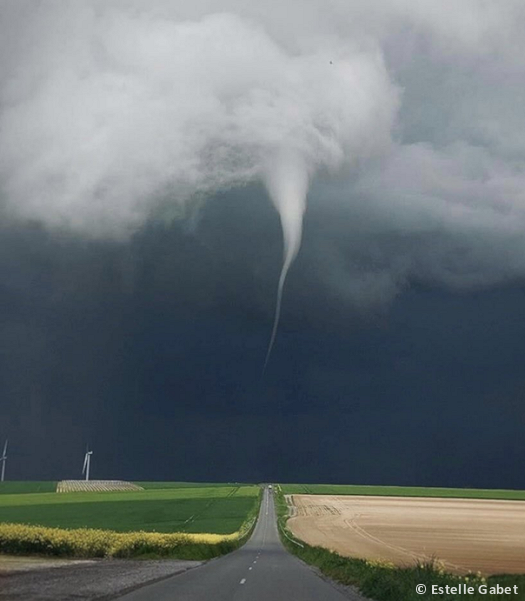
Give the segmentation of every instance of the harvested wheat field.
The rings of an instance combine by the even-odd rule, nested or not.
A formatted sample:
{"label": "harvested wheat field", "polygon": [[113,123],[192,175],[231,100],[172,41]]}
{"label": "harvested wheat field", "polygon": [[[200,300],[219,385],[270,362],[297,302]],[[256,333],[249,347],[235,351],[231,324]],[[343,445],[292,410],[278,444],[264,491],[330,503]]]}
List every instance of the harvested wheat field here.
{"label": "harvested wheat field", "polygon": [[57,485],[57,493],[78,492],[105,492],[116,491],[120,492],[125,491],[139,491],[144,490],[142,487],[130,482],[124,481],[110,480],[62,480]]}
{"label": "harvested wheat field", "polygon": [[288,526],[295,536],[311,545],[323,546],[346,556],[386,560],[400,566],[413,565],[415,561],[426,561],[433,558],[441,560],[448,571],[459,573],[480,571],[485,574],[525,573],[525,502],[499,500],[353,496],[292,495],[292,516],[288,521]]}

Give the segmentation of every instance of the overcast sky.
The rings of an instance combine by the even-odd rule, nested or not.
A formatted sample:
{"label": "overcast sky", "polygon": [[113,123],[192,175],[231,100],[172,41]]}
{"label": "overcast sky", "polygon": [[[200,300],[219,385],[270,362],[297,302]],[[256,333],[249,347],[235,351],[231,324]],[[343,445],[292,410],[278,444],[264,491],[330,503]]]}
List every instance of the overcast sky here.
{"label": "overcast sky", "polygon": [[[390,0],[307,2],[191,2],[93,1],[78,3],[3,0],[0,8],[0,439],[11,439],[7,477],[41,479],[79,477],[86,443],[93,447],[93,478],[338,482],[525,488],[524,400],[525,302],[525,74],[523,30],[525,11],[521,2]],[[261,375],[272,326],[284,250],[290,261],[279,330],[266,373]]]}

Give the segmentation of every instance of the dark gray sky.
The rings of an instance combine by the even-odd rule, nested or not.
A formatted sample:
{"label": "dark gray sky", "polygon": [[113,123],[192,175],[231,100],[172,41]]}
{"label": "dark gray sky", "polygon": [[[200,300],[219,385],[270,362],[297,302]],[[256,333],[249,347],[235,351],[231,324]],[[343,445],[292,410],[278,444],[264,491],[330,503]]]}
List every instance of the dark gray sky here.
{"label": "dark gray sky", "polygon": [[[217,480],[281,480],[525,488],[524,463],[525,231],[525,8],[521,0],[502,3],[471,0],[274,1],[94,0],[69,5],[56,1],[6,0],[0,4],[0,439],[10,438],[8,477],[42,479],[78,476],[86,443],[94,448],[93,476],[103,478]],[[271,329],[284,246],[290,260],[299,251],[288,275],[278,339],[264,378],[261,373]]]}
{"label": "dark gray sky", "polygon": [[525,418],[523,362],[525,347],[524,288],[516,284],[475,293],[455,293],[415,282],[405,288],[387,309],[357,313],[349,302],[326,293],[309,261],[311,224],[307,224],[303,250],[290,275],[279,336],[266,376],[261,381],[261,369],[269,334],[281,248],[278,221],[262,190],[251,188],[208,202],[196,227],[150,225],[127,243],[85,243],[49,235],[35,225],[4,231],[1,240],[1,433],[11,438],[9,475],[14,478],[58,478],[78,476],[86,440],[95,449],[93,476],[106,478],[155,479],[282,480],[435,485],[523,487],[523,425]]}

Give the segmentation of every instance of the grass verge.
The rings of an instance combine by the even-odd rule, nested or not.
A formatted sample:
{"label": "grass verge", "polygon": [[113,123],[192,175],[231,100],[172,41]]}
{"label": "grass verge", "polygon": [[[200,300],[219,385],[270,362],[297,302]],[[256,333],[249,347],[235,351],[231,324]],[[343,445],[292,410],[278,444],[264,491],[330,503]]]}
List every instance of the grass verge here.
{"label": "grass verge", "polygon": [[[321,547],[314,547],[296,539],[286,527],[288,509],[283,492],[284,488],[278,487],[275,496],[278,524],[282,542],[289,551],[307,563],[317,567],[323,574],[342,584],[355,586],[364,596],[377,601],[409,601],[424,600],[445,601],[460,600],[481,601],[489,598],[494,601],[525,600],[525,575],[497,575],[485,578],[478,574],[459,576],[445,572],[438,563],[418,565],[412,567],[400,568],[385,562],[374,562],[361,559],[345,557]],[[464,584],[475,589],[474,594],[459,594],[455,592],[432,593],[432,586],[455,587]],[[504,586],[517,586],[518,594],[485,594],[478,590],[481,585],[486,586],[487,590],[497,585]],[[426,594],[416,593],[416,585],[426,585]]]}

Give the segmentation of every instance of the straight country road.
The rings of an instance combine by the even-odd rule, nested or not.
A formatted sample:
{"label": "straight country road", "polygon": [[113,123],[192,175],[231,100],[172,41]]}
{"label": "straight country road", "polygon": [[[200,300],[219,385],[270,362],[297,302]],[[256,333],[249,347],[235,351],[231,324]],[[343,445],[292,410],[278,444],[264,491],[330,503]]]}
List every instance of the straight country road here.
{"label": "straight country road", "polygon": [[342,601],[350,599],[361,601],[363,598],[355,594],[342,592],[318,576],[312,569],[285,550],[281,543],[278,535],[273,493],[265,487],[257,524],[249,541],[237,551],[182,574],[142,588],[119,598],[122,601],[266,601]]}

